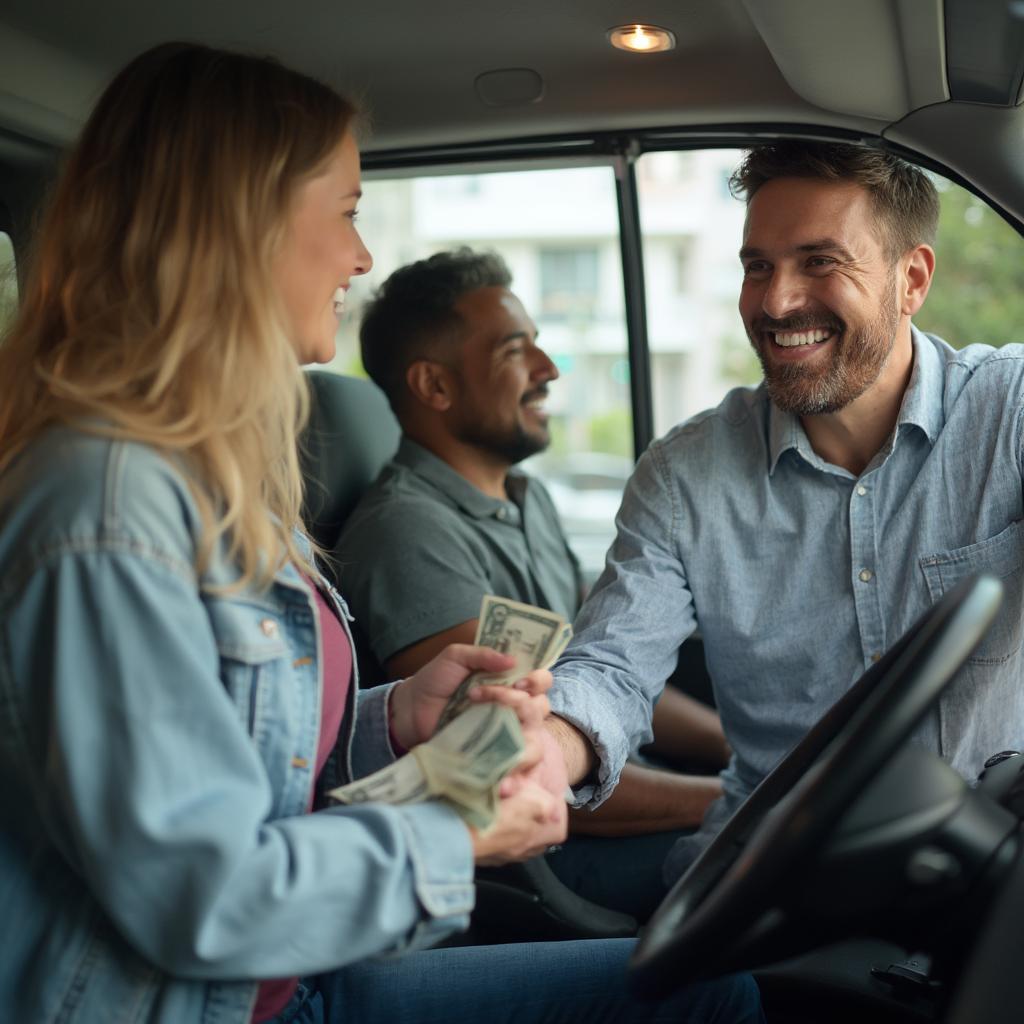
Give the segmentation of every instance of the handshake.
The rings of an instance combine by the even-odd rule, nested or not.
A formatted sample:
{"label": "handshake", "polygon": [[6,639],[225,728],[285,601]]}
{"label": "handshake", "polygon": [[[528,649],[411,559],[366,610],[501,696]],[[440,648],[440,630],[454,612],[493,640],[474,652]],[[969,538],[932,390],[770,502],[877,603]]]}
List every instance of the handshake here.
{"label": "handshake", "polygon": [[328,792],[327,797],[342,803],[377,802],[397,805],[435,798],[450,804],[468,825],[485,834],[496,822],[500,781],[519,764],[526,747],[517,715],[511,708],[494,703],[473,703],[467,694],[476,686],[511,686],[528,672],[552,666],[572,636],[571,626],[555,613],[486,594],[482,602],[475,643],[514,657],[514,667],[500,673],[471,672],[452,694],[439,719],[434,735],[391,765],[367,777]]}

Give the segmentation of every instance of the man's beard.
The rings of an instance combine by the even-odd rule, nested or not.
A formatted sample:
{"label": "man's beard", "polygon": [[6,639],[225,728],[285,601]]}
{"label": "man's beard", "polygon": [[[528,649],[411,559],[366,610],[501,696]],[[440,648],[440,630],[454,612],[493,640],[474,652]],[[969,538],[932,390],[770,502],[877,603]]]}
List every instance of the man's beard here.
{"label": "man's beard", "polygon": [[459,439],[491,454],[498,456],[510,465],[516,464],[546,449],[549,444],[549,437],[541,437],[529,433],[520,425],[502,430],[477,424],[465,427],[460,433]]}
{"label": "man's beard", "polygon": [[[848,332],[844,322],[832,316],[823,317],[812,314],[799,314],[779,320],[763,317],[751,324],[758,341],[753,346],[761,363],[769,396],[779,408],[799,416],[833,413],[843,408],[862,394],[878,379],[893,349],[899,317],[896,307],[896,280],[892,274],[876,316],[857,332]],[[784,332],[810,330],[819,327],[832,329],[835,335],[828,363],[823,367],[810,367],[801,362],[779,364],[766,357],[763,349],[775,343],[764,339],[764,332]]]}
{"label": "man's beard", "polygon": [[[516,464],[535,454],[545,450],[550,445],[550,435],[546,429],[531,433],[519,422],[502,425],[488,423],[480,418],[466,417],[458,429],[458,437],[460,441],[499,457],[510,465]],[[522,399],[523,403],[547,394],[547,388],[532,390]]]}

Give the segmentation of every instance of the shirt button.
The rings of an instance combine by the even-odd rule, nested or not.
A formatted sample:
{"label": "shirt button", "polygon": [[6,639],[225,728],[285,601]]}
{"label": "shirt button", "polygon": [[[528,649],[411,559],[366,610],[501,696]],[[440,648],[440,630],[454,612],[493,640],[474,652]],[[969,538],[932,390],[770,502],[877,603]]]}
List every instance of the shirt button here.
{"label": "shirt button", "polygon": [[500,520],[504,520],[507,515],[507,509],[503,506],[498,508],[496,512],[496,517]]}
{"label": "shirt button", "polygon": [[873,573],[870,569],[864,568],[859,572],[859,578],[862,582],[866,583],[870,581],[873,577]]}
{"label": "shirt button", "polygon": [[867,491],[866,487],[862,485],[857,487],[856,492],[858,496],[862,496],[866,495]]}
{"label": "shirt button", "polygon": [[876,652],[871,654],[871,662],[876,663],[880,660],[881,656],[880,652]]}
{"label": "shirt button", "polygon": [[260,621],[259,626],[262,633],[268,637],[274,637],[277,633],[277,623],[271,619],[267,618]]}

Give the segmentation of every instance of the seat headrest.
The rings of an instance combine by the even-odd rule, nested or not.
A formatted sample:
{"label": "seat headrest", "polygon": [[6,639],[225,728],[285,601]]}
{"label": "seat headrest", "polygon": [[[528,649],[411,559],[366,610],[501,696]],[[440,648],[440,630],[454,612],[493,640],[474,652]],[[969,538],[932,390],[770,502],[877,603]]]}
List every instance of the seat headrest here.
{"label": "seat headrest", "polygon": [[342,527],[363,493],[398,447],[401,431],[383,393],[370,381],[319,370],[307,372],[311,395],[310,419],[300,439],[300,457],[305,483],[304,520],[314,540],[327,552],[334,548]]}

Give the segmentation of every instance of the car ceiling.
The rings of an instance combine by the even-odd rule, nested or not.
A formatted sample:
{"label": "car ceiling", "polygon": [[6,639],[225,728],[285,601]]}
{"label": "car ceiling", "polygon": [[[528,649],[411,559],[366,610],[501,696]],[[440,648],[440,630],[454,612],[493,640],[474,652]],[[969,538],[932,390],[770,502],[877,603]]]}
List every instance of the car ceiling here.
{"label": "car ceiling", "polygon": [[[1022,5],[996,0],[898,0],[646,0],[642,3],[605,0],[391,0],[359,5],[332,0],[182,0],[160,4],[139,0],[4,0],[0,18],[0,161],[15,164],[67,145],[75,136],[106,79],[130,58],[156,42],[179,38],[276,55],[288,64],[325,79],[352,96],[367,111],[370,129],[363,146],[369,153],[588,132],[721,126],[780,126],[836,129],[889,140],[939,162],[995,199],[1018,219],[1024,214],[1024,122],[1018,94],[1004,104],[965,103],[949,98],[949,33],[985,15],[1004,39],[999,19],[1010,19]],[[638,20],[673,31],[678,46],[670,53],[641,56],[613,51],[606,39],[607,29]],[[542,84],[543,94],[536,102],[497,103],[486,87],[510,69],[530,69]]]}

